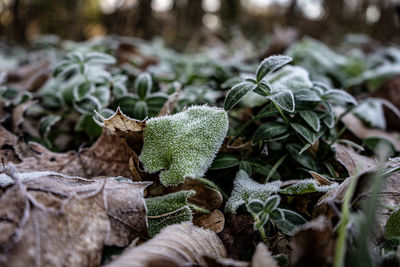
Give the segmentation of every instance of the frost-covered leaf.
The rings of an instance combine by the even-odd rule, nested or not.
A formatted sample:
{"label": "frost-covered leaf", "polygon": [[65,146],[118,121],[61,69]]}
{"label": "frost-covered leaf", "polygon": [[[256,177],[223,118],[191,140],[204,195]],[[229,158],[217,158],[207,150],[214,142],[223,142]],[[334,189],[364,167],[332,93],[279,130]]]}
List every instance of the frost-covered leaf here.
{"label": "frost-covered leaf", "polygon": [[148,232],[150,236],[153,236],[160,232],[163,228],[169,225],[180,223],[186,221],[192,221],[192,213],[187,199],[195,195],[195,191],[191,190],[185,190],[157,197],[149,198],[146,199],[148,226]]}
{"label": "frost-covered leaf", "polygon": [[152,87],[153,85],[153,81],[151,75],[148,73],[142,73],[136,78],[134,86],[135,88],[136,94],[140,97],[138,98],[144,100],[151,92]]}
{"label": "frost-covered leaf", "polygon": [[321,101],[321,98],[313,91],[309,89],[302,89],[300,90],[296,90],[294,93],[294,97],[296,101],[313,102],[317,102]]}
{"label": "frost-covered leaf", "polygon": [[308,143],[312,144],[315,142],[316,138],[316,134],[305,126],[299,123],[290,123],[291,127],[305,139]]}
{"label": "frost-covered leaf", "polygon": [[308,71],[301,67],[297,66],[285,66],[285,67],[276,72],[271,75],[267,76],[267,78],[273,88],[284,88],[295,92],[299,90],[306,90],[310,89],[313,85],[309,77]]}
{"label": "frost-covered leaf", "polygon": [[269,99],[279,106],[279,107],[288,112],[294,112],[295,108],[295,105],[294,96],[291,90],[283,90],[281,91],[274,92],[274,93],[267,97]]}
{"label": "frost-covered leaf", "polygon": [[84,82],[86,83],[81,83],[75,86],[73,90],[73,94],[75,101],[80,101],[86,96],[90,94],[88,93],[94,92],[95,88],[94,84],[93,84],[89,82]]}
{"label": "frost-covered leaf", "polygon": [[51,129],[51,127],[59,121],[61,120],[61,116],[57,115],[48,115],[42,118],[41,119],[39,123],[39,132],[42,137],[46,137],[49,132]]}
{"label": "frost-covered leaf", "polygon": [[283,215],[283,219],[278,221],[275,221],[275,225],[285,234],[290,235],[292,235],[297,226],[303,225],[303,224],[307,223],[307,220],[297,213],[293,211],[285,209],[279,209],[282,211]]}
{"label": "frost-covered leaf", "polygon": [[131,94],[127,94],[117,100],[116,99],[116,103],[119,107],[121,111],[122,112],[128,116],[132,117],[133,119],[134,115],[134,112],[135,106],[138,101],[138,97],[135,95]]}
{"label": "frost-covered leaf", "polygon": [[384,112],[382,103],[379,99],[370,98],[361,103],[356,107],[354,108],[352,112],[364,122],[369,126],[382,129],[385,130],[386,128],[386,120]]}
{"label": "frost-covered leaf", "polygon": [[224,110],[229,110],[237,104],[247,93],[256,89],[257,85],[251,82],[243,82],[234,86],[228,93],[225,99],[224,106]]}
{"label": "frost-covered leaf", "polygon": [[73,104],[75,109],[79,112],[83,114],[88,114],[92,113],[96,110],[98,110],[102,108],[103,107],[100,101],[95,97],[91,95],[86,95],[82,100],[78,101],[74,101],[74,103]]}
{"label": "frost-covered leaf", "polygon": [[233,167],[238,165],[239,163],[239,159],[235,156],[231,154],[225,153],[219,153],[214,160],[209,170],[213,170],[222,169]]}
{"label": "frost-covered leaf", "polygon": [[270,195],[277,193],[280,187],[281,183],[280,181],[275,181],[270,183],[264,184],[260,184],[250,178],[248,174],[244,171],[240,170],[236,175],[234,182],[234,186],[231,195],[226,204],[225,211],[235,213],[240,206],[249,202],[252,200],[257,199],[261,201],[265,201]]}
{"label": "frost-covered leaf", "polygon": [[279,206],[280,202],[281,199],[280,199],[279,195],[275,195],[271,196],[265,201],[264,210],[265,213],[270,213],[276,209]]}
{"label": "frost-covered leaf", "polygon": [[342,90],[336,89],[330,89],[324,93],[322,97],[324,99],[330,100],[333,101],[338,104],[349,103],[356,105],[357,105],[357,101],[355,100],[353,96],[346,92]]}
{"label": "frost-covered leaf", "polygon": [[277,56],[271,56],[263,60],[260,65],[259,65],[257,70],[256,73],[257,82],[259,82],[268,74],[287,64],[292,61],[292,58],[287,56],[279,55],[275,55]]}
{"label": "frost-covered leaf", "polygon": [[252,144],[256,144],[264,140],[267,140],[275,137],[284,133],[288,130],[289,126],[284,123],[278,122],[267,122],[258,127],[258,128],[254,134],[252,140]]}
{"label": "frost-covered leaf", "polygon": [[148,116],[149,111],[148,110],[148,106],[146,102],[141,100],[139,101],[137,101],[134,107],[134,113],[133,115],[134,119],[139,120],[143,120],[147,118]]}
{"label": "frost-covered leaf", "polygon": [[284,188],[279,191],[279,193],[287,195],[297,195],[315,193],[324,193],[337,186],[338,185],[337,183],[333,183],[330,185],[318,185],[317,181],[314,179],[307,179],[303,180],[300,180],[294,184]]}
{"label": "frost-covered leaf", "polygon": [[144,145],[140,158],[148,172],[154,172],[162,170],[160,177],[163,185],[176,185],[183,182],[185,177],[197,178],[202,176],[211,164],[226,135],[228,128],[228,120],[226,111],[221,109],[204,106],[193,106],[187,110],[171,116],[167,116],[149,119],[146,123],[146,127],[144,133]]}
{"label": "frost-covered leaf", "polygon": [[116,61],[114,57],[110,55],[104,53],[96,52],[88,52],[84,57],[84,61],[90,64],[114,64]]}
{"label": "frost-covered leaf", "polygon": [[299,114],[303,119],[314,131],[318,132],[320,129],[320,123],[318,115],[314,112],[310,110],[302,110],[298,112],[300,113]]}
{"label": "frost-covered leaf", "polygon": [[244,171],[249,175],[251,176],[252,174],[252,167],[249,161],[243,160],[241,161],[240,161],[239,165],[239,169]]}
{"label": "frost-covered leaf", "polygon": [[251,200],[246,206],[246,207],[249,212],[253,214],[257,214],[263,212],[264,206],[264,202],[257,199],[253,199],[255,200]]}
{"label": "frost-covered leaf", "polygon": [[400,237],[400,209],[397,209],[391,214],[386,224],[384,234],[386,239],[389,239],[395,237]]}

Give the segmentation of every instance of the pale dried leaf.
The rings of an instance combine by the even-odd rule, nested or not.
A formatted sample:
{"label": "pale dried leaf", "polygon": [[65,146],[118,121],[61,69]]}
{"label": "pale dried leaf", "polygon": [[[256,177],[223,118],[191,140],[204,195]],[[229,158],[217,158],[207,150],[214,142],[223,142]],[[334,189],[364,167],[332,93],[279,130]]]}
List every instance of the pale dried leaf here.
{"label": "pale dried leaf", "polygon": [[178,102],[182,87],[180,84],[177,89],[176,92],[169,96],[167,101],[165,102],[158,115],[158,117],[169,115],[171,114],[174,109],[177,102]]}
{"label": "pale dried leaf", "polygon": [[252,267],[276,267],[278,266],[267,246],[263,243],[259,243],[257,246],[252,258]]}
{"label": "pale dried leaf", "polygon": [[183,223],[176,225],[172,225],[165,228],[158,235],[141,245],[125,251],[120,257],[106,266],[112,267],[115,266],[121,267],[126,266],[147,266],[151,262],[158,259],[169,259],[170,262],[174,262],[180,265],[200,264],[202,261],[202,256],[205,255],[215,258],[226,258],[226,252],[222,243],[216,234],[210,230],[202,229],[193,225],[190,223]]}
{"label": "pale dried leaf", "polygon": [[336,151],[336,159],[345,167],[351,177],[353,175],[356,173],[356,170],[363,170],[363,171],[372,169],[372,168],[376,167],[377,163],[374,159],[364,156],[361,155],[357,153],[352,149],[345,146],[336,143],[334,147]]}

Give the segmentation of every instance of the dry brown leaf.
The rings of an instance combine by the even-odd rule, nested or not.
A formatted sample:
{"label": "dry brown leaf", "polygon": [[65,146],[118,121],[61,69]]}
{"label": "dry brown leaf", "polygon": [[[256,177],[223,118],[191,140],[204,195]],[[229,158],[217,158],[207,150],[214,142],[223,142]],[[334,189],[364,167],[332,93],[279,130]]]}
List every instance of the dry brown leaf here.
{"label": "dry brown leaf", "polygon": [[193,223],[194,225],[208,229],[216,233],[219,233],[224,229],[225,219],[224,215],[220,210],[216,209],[214,211],[209,214],[203,214],[205,213],[199,214],[195,214],[193,219]]}
{"label": "dry brown leaf", "polygon": [[143,197],[143,192],[148,183],[135,183],[121,182],[113,179],[101,180],[91,180],[55,174],[37,177],[21,183],[18,179],[19,174],[11,174],[16,182],[14,186],[9,187],[0,199],[0,215],[2,219],[0,223],[0,262],[9,266],[96,266],[100,264],[102,250],[104,245],[127,246],[135,237],[147,235],[146,210]]}
{"label": "dry brown leaf", "polygon": [[351,177],[353,175],[356,173],[356,170],[360,171],[360,170],[364,171],[369,170],[375,167],[376,167],[377,163],[374,159],[364,156],[361,155],[357,153],[352,149],[345,146],[336,143],[334,147],[336,151],[336,158],[338,161],[340,163],[345,167]]}
{"label": "dry brown leaf", "polygon": [[259,243],[257,246],[252,258],[252,267],[276,267],[278,266],[276,262],[268,248],[264,243]]}
{"label": "dry brown leaf", "polygon": [[24,114],[28,108],[37,103],[37,101],[34,101],[30,100],[14,108],[12,112],[12,130],[14,133],[18,133],[19,131],[19,127],[24,121]]}
{"label": "dry brown leaf", "polygon": [[105,266],[111,267],[116,266],[120,267],[127,266],[147,266],[155,261],[159,263],[163,264],[164,260],[170,264],[177,264],[169,266],[179,266],[193,264],[200,264],[202,261],[202,256],[206,255],[213,258],[226,258],[226,252],[222,243],[214,232],[194,226],[190,223],[184,223],[176,225],[172,225],[165,228],[153,238],[141,245],[125,251],[121,256],[114,261]]}
{"label": "dry brown leaf", "polygon": [[[142,179],[136,176],[141,171],[133,172],[130,167],[137,167],[137,165],[129,165],[130,158],[136,163],[138,156],[126,143],[125,138],[111,133],[105,129],[99,139],[89,148],[85,148],[78,152],[72,151],[64,153],[58,153],[52,152],[41,145],[33,142],[29,144],[30,152],[20,157],[20,162],[15,167],[18,172],[45,171],[53,171],[72,176],[79,176],[88,178],[102,176],[108,177],[111,176],[123,176],[137,181]],[[5,148],[13,147],[16,152],[20,151],[20,148],[16,149],[18,145],[17,138],[4,129],[0,127],[0,132],[5,134],[0,137],[0,155],[3,155]],[[3,156],[4,163],[11,162],[15,162],[11,156],[10,158]]]}
{"label": "dry brown leaf", "polygon": [[128,133],[135,132],[141,132],[145,129],[146,121],[146,120],[141,121],[130,118],[124,114],[122,112],[120,108],[118,107],[115,113],[110,117],[106,119],[99,114],[97,112],[97,115],[101,118],[102,122],[103,123],[98,123],[100,126],[108,129],[112,131],[120,131]]}
{"label": "dry brown leaf", "polygon": [[332,182],[327,178],[322,175],[318,174],[318,173],[313,171],[309,171],[309,172],[313,178],[317,181],[318,184],[322,186],[325,185],[330,185],[334,182]]}
{"label": "dry brown leaf", "polygon": [[[386,139],[391,142],[396,150],[400,152],[400,134],[397,132],[390,132],[377,129],[369,128],[364,125],[361,120],[351,113],[344,115],[341,120],[346,127],[357,137],[361,139],[365,139],[371,137],[378,137]],[[344,108],[337,108],[334,113],[338,116],[344,112]]]}
{"label": "dry brown leaf", "polygon": [[293,237],[291,243],[292,250],[291,257],[291,266],[332,266],[335,247],[335,241],[333,231],[329,221],[324,217],[321,216],[297,228],[296,232]]}

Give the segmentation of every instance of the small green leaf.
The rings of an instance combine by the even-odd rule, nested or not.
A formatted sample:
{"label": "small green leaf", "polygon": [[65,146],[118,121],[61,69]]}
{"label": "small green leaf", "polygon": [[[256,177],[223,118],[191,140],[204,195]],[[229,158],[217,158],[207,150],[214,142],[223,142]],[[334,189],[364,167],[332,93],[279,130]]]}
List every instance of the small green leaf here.
{"label": "small green leaf", "polygon": [[98,86],[92,94],[92,95],[98,99],[102,106],[103,107],[107,107],[109,104],[111,98],[111,94],[110,89],[104,86]]}
{"label": "small green leaf", "polygon": [[272,90],[271,86],[272,85],[267,82],[260,81],[258,85],[254,92],[259,94],[263,96],[268,96]]}
{"label": "small green leaf", "polygon": [[240,161],[239,165],[239,169],[245,171],[250,177],[252,174],[252,168],[250,162],[246,161]]}
{"label": "small green leaf", "polygon": [[146,100],[147,106],[148,104],[149,117],[153,117],[157,116],[166,101],[167,101],[168,97],[166,94],[162,93],[155,93],[148,96],[148,98]]}
{"label": "small green leaf", "polygon": [[283,91],[278,91],[274,93],[267,97],[269,99],[279,106],[279,107],[288,112],[294,112],[295,108],[294,96],[292,92],[293,91],[285,90],[281,90]]}
{"label": "small green leaf", "polygon": [[296,229],[296,227],[304,224],[308,221],[307,220],[297,213],[293,211],[284,209],[279,209],[283,212],[284,218],[281,220],[275,221],[277,228],[281,230],[284,234],[288,235],[292,235],[294,230]]}
{"label": "small green leaf", "polygon": [[39,132],[41,137],[43,138],[47,137],[47,136],[50,131],[51,127],[59,121],[60,121],[61,117],[62,116],[56,115],[48,115],[46,116],[41,118],[40,122],[39,123]]}
{"label": "small green leaf", "polygon": [[97,98],[89,95],[90,96],[87,96],[80,101],[78,101],[74,102],[74,108],[79,112],[83,114],[91,114],[95,111],[93,110],[98,110],[102,108],[102,106],[101,104]]}
{"label": "small green leaf", "polygon": [[320,129],[320,123],[318,115],[314,112],[310,110],[303,110],[298,112],[299,114],[303,119],[314,131],[318,132]]}
{"label": "small green leaf", "polygon": [[225,99],[224,106],[224,110],[229,110],[233,107],[242,99],[244,95],[251,91],[255,90],[257,86],[256,84],[249,82],[243,82],[234,86],[228,93]]}
{"label": "small green leaf", "polygon": [[127,95],[121,98],[116,101],[117,104],[120,108],[122,112],[130,117],[134,117],[135,111],[135,106],[138,101],[137,97],[133,95]]}
{"label": "small green leaf", "polygon": [[300,152],[302,147],[298,144],[290,144],[286,145],[286,148],[289,153],[289,155],[299,163],[306,168],[310,170],[316,170],[316,165],[311,155],[308,151],[303,152],[300,156],[299,152]]}
{"label": "small green leaf", "polygon": [[259,220],[259,221],[254,225],[255,229],[260,229],[258,228],[264,227],[264,225],[268,222],[269,218],[269,214],[265,213],[261,213],[259,217],[258,216]]}
{"label": "small green leaf", "polygon": [[225,153],[219,153],[214,160],[210,168],[208,169],[211,170],[224,169],[236,166],[239,164],[239,159],[235,156],[231,154]]}
{"label": "small green leaf", "polygon": [[157,234],[163,228],[169,225],[175,224],[186,221],[192,221],[192,213],[189,207],[188,199],[194,195],[195,195],[195,191],[192,190],[188,191],[184,190],[162,196],[150,198],[145,199],[147,208],[148,225],[148,232],[151,237]]}
{"label": "small green leaf", "polygon": [[73,90],[73,94],[75,101],[80,101],[85,97],[95,90],[95,85],[89,82],[84,82],[86,83],[82,83],[75,86]]}
{"label": "small green leaf", "polygon": [[134,110],[134,114],[133,118],[139,120],[144,120],[147,116],[148,118],[148,107],[146,102],[144,101],[138,101],[135,105]]}
{"label": "small green leaf", "polygon": [[256,144],[264,140],[267,140],[282,134],[286,132],[287,131],[289,127],[285,124],[280,122],[274,122],[276,121],[272,122],[267,122],[261,125],[256,131],[253,136],[252,141],[253,144]]}
{"label": "small green leaf", "polygon": [[323,117],[322,116],[322,120],[327,127],[329,128],[333,128],[335,124],[335,119],[334,114],[328,111],[327,111]]}
{"label": "small green leaf", "polygon": [[253,200],[252,200],[246,205],[247,211],[253,214],[257,214],[261,212],[263,212],[264,207],[264,203],[261,201],[257,199]]}
{"label": "small green leaf", "polygon": [[316,137],[315,133],[310,130],[306,127],[301,124],[297,123],[290,123],[291,127],[305,139],[308,143],[313,144],[315,141]]}
{"label": "small green leaf", "polygon": [[274,209],[270,214],[271,220],[278,221],[283,219],[284,215],[281,209]]}
{"label": "small green leaf", "polygon": [[288,56],[278,55],[274,56],[271,56],[263,60],[259,66],[256,72],[256,76],[257,82],[259,82],[268,74],[287,64],[292,61],[292,58]]}
{"label": "small green leaf", "polygon": [[274,176],[277,170],[287,156],[287,154],[286,154],[280,158],[274,165],[271,169],[269,173],[268,174],[268,175],[265,180],[265,182],[269,181],[270,178]]}
{"label": "small green leaf", "polygon": [[280,199],[279,195],[272,195],[274,196],[270,196],[266,201],[264,207],[264,212],[266,213],[270,213],[278,207],[280,203]]}
{"label": "small green leaf", "polygon": [[153,81],[151,75],[148,73],[143,73],[139,75],[135,81],[134,87],[139,99],[145,99],[147,95],[148,95],[152,92],[151,91],[153,85]]}
{"label": "small green leaf", "polygon": [[[90,52],[85,55],[84,60],[86,62],[93,65],[98,64],[115,64],[116,62],[115,58],[113,56],[106,54],[98,52]],[[82,59],[81,60],[82,62]]]}
{"label": "small green leaf", "polygon": [[386,223],[385,229],[384,231],[384,235],[386,239],[390,239],[396,237],[400,237],[400,209],[397,209],[392,213]]}

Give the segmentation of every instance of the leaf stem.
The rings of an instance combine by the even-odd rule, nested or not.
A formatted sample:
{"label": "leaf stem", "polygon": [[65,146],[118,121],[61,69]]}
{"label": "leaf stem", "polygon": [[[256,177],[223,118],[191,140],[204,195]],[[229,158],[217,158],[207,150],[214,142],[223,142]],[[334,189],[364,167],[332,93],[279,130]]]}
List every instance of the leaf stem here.
{"label": "leaf stem", "polygon": [[[256,229],[260,232],[260,235],[264,243],[268,245],[268,242],[264,228],[264,226],[262,226]],[[252,214],[254,221],[255,221],[255,225],[259,223],[260,221],[258,217],[254,214]]]}
{"label": "leaf stem", "polygon": [[206,209],[191,203],[189,203],[189,207],[195,211],[196,211],[203,213],[208,214],[212,213],[210,211]]}
{"label": "leaf stem", "polygon": [[272,101],[274,105],[281,115],[283,119],[284,119],[286,123],[290,124],[290,122],[284,114],[281,108],[273,101]]}

